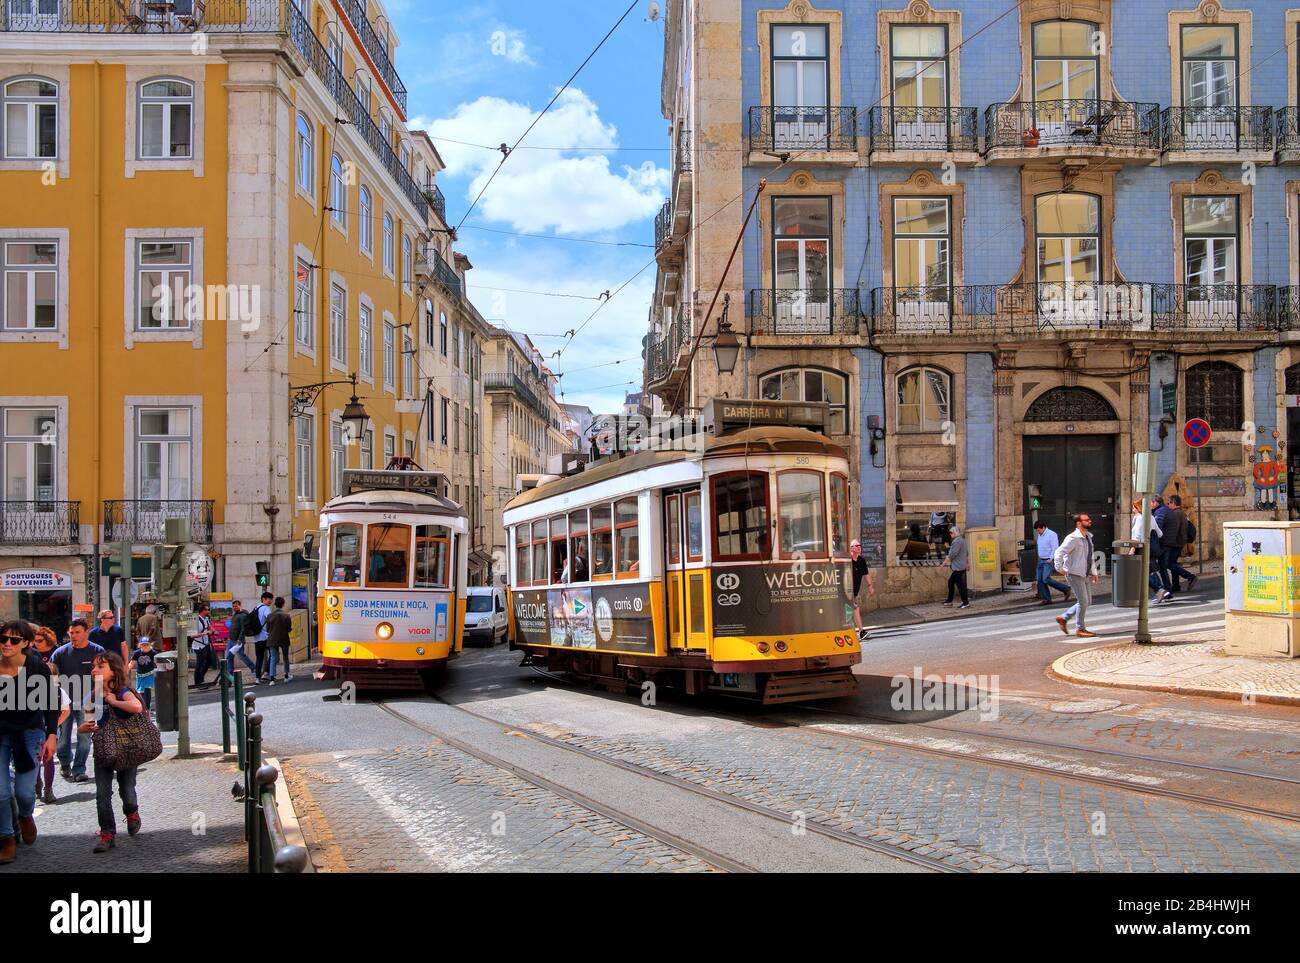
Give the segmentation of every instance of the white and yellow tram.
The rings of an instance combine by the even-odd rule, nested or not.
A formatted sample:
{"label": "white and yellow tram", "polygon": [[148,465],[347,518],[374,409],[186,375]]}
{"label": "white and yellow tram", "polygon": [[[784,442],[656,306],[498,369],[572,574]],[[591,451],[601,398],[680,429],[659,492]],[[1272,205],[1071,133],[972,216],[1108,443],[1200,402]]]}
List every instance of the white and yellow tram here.
{"label": "white and yellow tram", "polygon": [[717,691],[773,703],[845,696],[857,690],[851,667],[862,659],[850,608],[849,468],[845,451],[824,435],[827,406],[762,402],[713,402],[701,423],[707,431],[672,450],[644,450],[593,464],[578,474],[553,480],[514,498],[503,513],[511,546],[509,565],[511,647],[526,651],[531,661],[618,687],[653,682],[679,686],[690,694]]}
{"label": "white and yellow tram", "polygon": [[466,510],[446,497],[446,476],[432,471],[345,471],[342,495],[330,501],[321,512],[320,559],[317,594],[324,676],[366,688],[409,688],[428,684],[461,649],[468,570],[469,521]]}

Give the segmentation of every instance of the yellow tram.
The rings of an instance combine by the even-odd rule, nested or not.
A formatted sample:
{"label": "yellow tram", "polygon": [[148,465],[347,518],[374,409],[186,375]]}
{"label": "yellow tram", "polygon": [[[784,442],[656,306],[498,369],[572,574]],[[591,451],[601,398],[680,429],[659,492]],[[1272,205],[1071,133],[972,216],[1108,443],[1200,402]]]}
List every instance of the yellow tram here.
{"label": "yellow tram", "polygon": [[321,513],[320,550],[317,599],[323,661],[322,677],[354,682],[360,688],[411,688],[429,684],[461,649],[468,570],[469,520],[464,508],[447,498],[447,480],[442,473],[397,470],[383,471],[345,471],[342,494],[325,505]]}
{"label": "yellow tram", "polygon": [[511,648],[525,651],[530,662],[618,686],[653,682],[678,686],[693,694],[715,691],[771,703],[840,697],[857,690],[851,667],[862,659],[859,642],[851,625],[849,543],[849,468],[844,449],[825,436],[827,405],[718,400],[707,407],[695,434],[589,465],[581,472],[547,482],[514,498],[503,512],[511,547],[509,562]]}

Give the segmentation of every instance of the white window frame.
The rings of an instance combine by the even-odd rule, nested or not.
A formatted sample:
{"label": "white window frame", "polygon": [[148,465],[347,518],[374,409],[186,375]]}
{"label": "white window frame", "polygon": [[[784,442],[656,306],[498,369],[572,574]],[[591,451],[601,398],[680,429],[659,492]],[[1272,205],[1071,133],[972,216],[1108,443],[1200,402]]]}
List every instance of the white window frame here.
{"label": "white window frame", "polygon": [[386,211],[383,218],[382,265],[385,275],[391,278],[395,277],[395,222],[391,215]]}
{"label": "white window frame", "polygon": [[346,164],[337,152],[331,155],[330,174],[330,184],[329,203],[331,210],[331,226],[346,235],[348,231],[347,216],[347,188],[345,174]]}
{"label": "white window frame", "polygon": [[403,341],[402,377],[403,385],[402,398],[407,399],[413,399],[415,392],[415,380],[414,376],[416,359],[414,342],[409,334],[403,334]]}
{"label": "white window frame", "polygon": [[[193,501],[195,488],[194,458],[195,440],[195,417],[193,408],[181,406],[139,406],[134,409],[135,463],[136,470],[134,496],[137,500],[146,502]],[[188,430],[185,434],[148,435],[144,433],[143,420],[145,415],[164,411],[173,414],[184,411],[188,422]],[[143,467],[145,463],[145,446],[155,446],[159,448],[159,495],[155,497],[148,496],[144,491]],[[173,449],[179,449],[183,454],[183,460],[186,467],[185,494],[173,497],[170,491],[170,454]]]}
{"label": "white window frame", "polygon": [[[196,122],[196,90],[194,82],[182,77],[163,76],[150,78],[140,82],[137,88],[137,159],[143,161],[193,161],[196,152],[195,141]],[[146,111],[150,107],[161,107],[162,129],[164,137],[168,142],[161,154],[148,154],[145,147]],[[174,145],[170,145],[170,136],[172,113],[175,108],[188,108],[188,124],[189,132],[187,152],[182,154],[174,153]],[[188,94],[181,96],[150,95],[146,93],[146,87],[161,83],[181,84],[188,89]]]}
{"label": "white window frame", "polygon": [[368,427],[362,434],[361,443],[360,468],[367,470],[374,470],[374,430]]}
{"label": "white window frame", "polygon": [[295,133],[297,174],[296,179],[297,189],[308,197],[315,204],[314,181],[315,134],[313,122],[307,115],[300,111],[297,115]]}
{"label": "white window frame", "polygon": [[299,504],[314,504],[316,496],[315,475],[315,412],[310,410],[297,416],[294,426],[295,454],[295,497]]}
{"label": "white window frame", "polygon": [[396,435],[390,430],[386,429],[384,433],[383,447],[384,463],[381,469],[386,469],[389,464],[391,464],[396,455],[397,445]]}
{"label": "white window frame", "polygon": [[335,278],[331,280],[330,295],[330,353],[331,363],[346,369],[347,361],[347,338],[348,326],[347,322],[348,292],[347,286]]}
{"label": "white window frame", "polygon": [[[295,344],[307,349],[314,354],[315,344],[315,282],[316,266],[300,255],[295,259],[293,284],[294,336]],[[299,279],[303,268],[306,269],[305,280]]]}
{"label": "white window frame", "polygon": [[[136,333],[146,335],[179,331],[187,333],[192,330],[195,319],[193,312],[188,311],[188,290],[194,283],[195,245],[193,239],[186,237],[136,237],[133,244],[134,286],[137,299],[133,316]],[[145,302],[143,280],[145,273],[155,273],[161,275],[161,281],[154,289],[161,287],[172,288],[173,275],[183,280],[181,303],[171,305],[170,316],[156,327],[146,327],[143,322],[143,310]],[[189,253],[187,261],[179,261],[166,265],[143,265],[142,260],[142,249],[147,244],[169,244],[187,244]]]}
{"label": "white window frame", "polygon": [[330,484],[331,498],[339,497],[342,493],[343,474],[347,467],[347,455],[344,428],[342,421],[337,417],[332,417],[330,424],[330,437],[331,473]]}
{"label": "white window frame", "polygon": [[409,235],[404,235],[402,241],[403,275],[402,282],[403,288],[409,295],[413,290],[414,263],[413,254],[413,241]]}
{"label": "white window frame", "polygon": [[374,247],[373,242],[374,212],[373,195],[369,188],[363,184],[359,186],[359,208],[358,217],[360,250],[373,262]]}
{"label": "white window frame", "polygon": [[[0,500],[14,502],[50,502],[59,500],[60,480],[63,476],[60,467],[60,412],[56,407],[28,404],[21,405],[0,403],[0,476],[4,487],[0,489]],[[9,434],[9,414],[19,412],[48,416],[37,423],[40,434]],[[42,494],[37,486],[38,448],[48,448],[51,485],[48,493]],[[26,493],[17,493],[9,489],[9,475],[12,458],[20,453],[26,477]],[[0,533],[4,532],[5,518],[0,513]]]}
{"label": "white window frame", "polygon": [[[59,332],[63,319],[59,295],[60,285],[65,273],[61,269],[61,242],[58,238],[41,236],[25,238],[0,238],[0,325],[7,334],[47,334]],[[38,278],[52,275],[54,280],[55,298],[55,316],[53,325],[40,327],[36,326],[36,299],[34,294]],[[9,263],[10,250],[25,245],[54,245],[54,265]],[[25,316],[20,319],[9,318],[8,309],[10,284],[24,284],[28,293]]]}
{"label": "white window frame", "polygon": [[374,306],[363,296],[360,303],[359,314],[359,358],[360,378],[372,384],[374,380]]}
{"label": "white window frame", "polygon": [[[0,115],[0,136],[3,140],[3,160],[10,161],[49,162],[58,160],[60,156],[61,133],[60,124],[61,117],[60,84],[53,79],[37,75],[25,75],[5,79],[0,87],[0,97],[3,101],[3,111]],[[26,115],[24,125],[29,151],[25,153],[12,153],[9,138],[10,116],[15,108]],[[40,126],[39,119],[43,108],[52,108],[55,137],[54,154],[41,154],[38,149]],[[46,84],[54,88],[54,93],[50,95],[39,94],[29,95],[10,93],[10,87],[22,83]]]}
{"label": "white window frame", "polygon": [[396,390],[396,326],[391,320],[386,318],[383,323],[382,358],[382,384],[385,389]]}

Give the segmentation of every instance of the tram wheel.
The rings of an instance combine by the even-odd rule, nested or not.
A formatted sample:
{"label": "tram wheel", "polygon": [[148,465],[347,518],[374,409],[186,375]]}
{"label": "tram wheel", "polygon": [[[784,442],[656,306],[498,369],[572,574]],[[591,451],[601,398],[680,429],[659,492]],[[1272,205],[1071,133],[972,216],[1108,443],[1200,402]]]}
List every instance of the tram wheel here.
{"label": "tram wheel", "polygon": [[431,693],[445,682],[447,674],[447,670],[445,664],[434,668],[420,670],[419,675],[424,688],[427,693]]}

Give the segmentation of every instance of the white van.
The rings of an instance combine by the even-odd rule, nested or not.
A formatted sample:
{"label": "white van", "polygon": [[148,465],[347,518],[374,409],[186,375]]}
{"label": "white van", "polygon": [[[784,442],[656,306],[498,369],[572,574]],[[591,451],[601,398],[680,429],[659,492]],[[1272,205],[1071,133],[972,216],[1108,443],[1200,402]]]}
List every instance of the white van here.
{"label": "white van", "polygon": [[482,644],[493,645],[497,642],[505,639],[508,631],[508,619],[505,590],[499,587],[478,587],[472,586],[467,589],[467,604],[464,631],[464,644]]}

